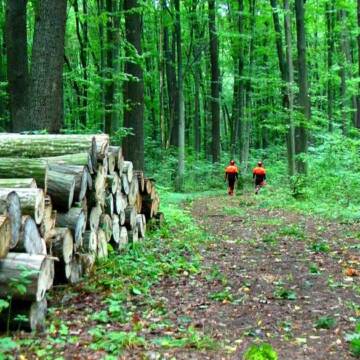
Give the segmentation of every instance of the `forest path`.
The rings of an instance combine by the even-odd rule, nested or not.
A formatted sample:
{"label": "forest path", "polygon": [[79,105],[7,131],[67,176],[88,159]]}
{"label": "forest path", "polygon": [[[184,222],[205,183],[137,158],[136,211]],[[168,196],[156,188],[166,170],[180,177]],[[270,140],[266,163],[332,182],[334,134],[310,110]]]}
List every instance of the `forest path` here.
{"label": "forest path", "polygon": [[[202,250],[203,263],[201,274],[176,280],[169,278],[154,288],[157,297],[165,298],[174,321],[189,318],[196,328],[222,342],[229,352],[188,352],[180,349],[173,352],[177,359],[241,359],[244,351],[257,338],[272,345],[279,352],[279,360],[326,360],[352,359],[344,335],[354,330],[354,319],[359,316],[360,303],[359,278],[346,276],[345,272],[348,267],[359,268],[359,225],[342,224],[276,209],[265,208],[268,204],[264,196],[250,196],[216,197],[197,200],[191,205],[191,211],[198,224],[207,232],[213,235],[213,239]],[[319,322],[321,317],[328,317]]]}
{"label": "forest path", "polygon": [[[360,277],[345,276],[348,268],[359,269],[360,261],[359,250],[360,224],[343,224],[293,212],[271,208],[271,194],[257,196],[250,194],[243,196],[212,196],[184,203],[184,211],[177,209],[167,225],[153,238],[143,244],[145,249],[113,257],[95,268],[97,276],[81,283],[69,293],[61,288],[52,294],[51,304],[52,308],[48,333],[38,337],[31,334],[17,334],[23,345],[14,355],[28,359],[84,359],[91,360],[136,359],[157,360],[240,359],[249,345],[257,341],[270,343],[279,355],[279,360],[342,360],[353,359],[344,336],[354,331],[355,321],[360,317]],[[180,207],[177,202],[168,204],[172,208]]]}

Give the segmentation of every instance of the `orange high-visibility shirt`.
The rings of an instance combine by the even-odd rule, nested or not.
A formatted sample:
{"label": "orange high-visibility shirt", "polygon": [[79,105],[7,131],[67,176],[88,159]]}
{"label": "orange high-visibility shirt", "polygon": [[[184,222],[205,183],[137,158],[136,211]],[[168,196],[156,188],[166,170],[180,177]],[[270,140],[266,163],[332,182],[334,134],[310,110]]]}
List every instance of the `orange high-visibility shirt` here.
{"label": "orange high-visibility shirt", "polygon": [[233,165],[228,165],[230,166],[226,167],[225,172],[229,174],[233,174],[238,173],[238,169],[237,166]]}
{"label": "orange high-visibility shirt", "polygon": [[253,174],[256,175],[265,175],[266,173],[266,172],[265,168],[261,167],[255,167],[253,170]]}

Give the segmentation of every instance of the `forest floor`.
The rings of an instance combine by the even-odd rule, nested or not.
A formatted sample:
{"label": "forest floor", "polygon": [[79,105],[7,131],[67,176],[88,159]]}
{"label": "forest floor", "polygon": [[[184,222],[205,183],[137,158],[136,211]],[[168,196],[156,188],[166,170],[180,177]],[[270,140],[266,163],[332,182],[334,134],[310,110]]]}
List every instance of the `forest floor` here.
{"label": "forest floor", "polygon": [[[201,198],[185,203],[185,210],[204,234],[195,251],[190,238],[181,245],[181,259],[167,251],[166,260],[175,270],[157,273],[159,267],[165,268],[164,264],[157,263],[150,271],[156,279],[146,291],[139,285],[131,286],[131,294],[122,300],[129,315],[118,316],[122,311],[114,294],[104,279],[98,281],[98,290],[80,285],[72,295],[55,295],[53,302],[61,301],[61,307],[53,309],[53,321],[48,334],[35,340],[27,335],[20,334],[17,339],[23,344],[16,354],[31,358],[100,359],[241,359],[246,348],[257,342],[268,342],[278,353],[280,360],[339,360],[353,359],[345,335],[354,332],[355,322],[360,316],[360,282],[357,273],[349,274],[350,269],[359,270],[360,261],[359,250],[360,225],[336,222],[269,207],[264,195],[250,195],[230,197],[220,196]],[[149,267],[148,260],[141,259],[138,267]]]}

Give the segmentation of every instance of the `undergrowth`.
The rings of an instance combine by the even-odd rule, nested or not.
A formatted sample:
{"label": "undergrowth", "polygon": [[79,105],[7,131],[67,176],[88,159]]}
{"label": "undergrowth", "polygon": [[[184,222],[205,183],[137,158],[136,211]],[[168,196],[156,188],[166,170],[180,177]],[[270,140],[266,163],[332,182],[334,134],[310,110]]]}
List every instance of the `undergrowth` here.
{"label": "undergrowth", "polygon": [[32,353],[42,359],[62,359],[61,353],[70,346],[83,341],[79,333],[77,319],[57,316],[69,312],[80,316],[90,350],[104,352],[108,360],[117,358],[126,351],[138,349],[143,352],[172,348],[190,348],[198,350],[212,350],[220,347],[220,343],[207,334],[193,327],[190,320],[180,325],[169,317],[170,310],[165,300],[153,293],[153,287],[161,280],[167,277],[178,279],[185,277],[192,277],[201,271],[202,258],[200,254],[200,246],[212,239],[195,224],[189,212],[178,204],[187,198],[167,193],[163,197],[162,211],[165,215],[166,223],[162,228],[149,231],[146,241],[130,246],[119,255],[110,248],[110,256],[98,263],[92,275],[76,288],[74,295],[65,290],[64,296],[78,298],[89,296],[101,297],[101,304],[89,304],[89,308],[77,309],[77,299],[70,305],[66,303],[62,305],[57,302],[55,308],[51,308],[51,316],[47,338],[27,338],[17,341],[17,346],[14,352],[14,343],[9,340],[2,348],[8,352],[18,356],[24,353]]}
{"label": "undergrowth", "polygon": [[[240,182],[236,194],[253,193],[251,169],[261,158],[267,170],[267,186],[262,189],[256,199],[259,207],[274,208],[283,208],[308,214],[312,214],[334,219],[338,219],[349,222],[360,221],[360,165],[358,161],[360,150],[360,140],[356,138],[351,138],[336,134],[327,134],[314,136],[313,144],[309,149],[306,159],[308,166],[308,173],[306,177],[299,175],[289,178],[287,170],[286,150],[284,146],[276,145],[260,150],[251,149],[249,161],[246,165],[236,161],[240,169]],[[202,193],[205,197],[209,191],[225,194],[227,189],[224,180],[224,168],[229,163],[230,155],[223,153],[221,164],[213,164],[203,157],[197,158],[189,148],[186,159],[185,180],[185,192],[193,192]],[[169,190],[173,189],[173,183],[176,175],[177,165],[177,157],[174,149],[165,151],[160,149],[153,144],[148,144],[148,154],[147,169],[154,177],[160,186]]]}

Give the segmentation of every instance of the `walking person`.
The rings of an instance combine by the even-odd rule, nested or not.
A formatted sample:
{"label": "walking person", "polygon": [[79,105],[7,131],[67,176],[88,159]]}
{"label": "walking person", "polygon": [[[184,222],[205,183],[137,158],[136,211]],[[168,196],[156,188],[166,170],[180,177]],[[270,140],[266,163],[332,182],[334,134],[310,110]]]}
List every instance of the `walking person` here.
{"label": "walking person", "polygon": [[263,166],[263,164],[260,160],[257,165],[258,166],[253,169],[253,176],[255,187],[255,194],[258,194],[259,190],[266,184],[265,179],[266,181],[266,170]]}
{"label": "walking person", "polygon": [[233,196],[234,194],[234,189],[236,180],[238,180],[238,168],[235,164],[235,160],[231,160],[229,166],[226,167],[225,172],[225,181],[228,181],[228,195]]}

